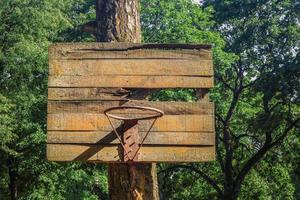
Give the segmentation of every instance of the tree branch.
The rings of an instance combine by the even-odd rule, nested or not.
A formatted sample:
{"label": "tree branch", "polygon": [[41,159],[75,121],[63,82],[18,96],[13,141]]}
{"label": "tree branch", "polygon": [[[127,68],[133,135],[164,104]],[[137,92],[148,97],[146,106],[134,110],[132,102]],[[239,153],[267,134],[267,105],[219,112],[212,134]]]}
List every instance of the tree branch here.
{"label": "tree branch", "polygon": [[235,187],[240,187],[241,185],[241,184],[248,173],[264,156],[269,150],[275,146],[280,144],[288,134],[295,126],[296,124],[300,122],[300,117],[299,117],[290,124],[285,130],[280,137],[279,137],[273,142],[266,141],[262,148],[248,160],[238,175],[234,184],[235,184]]}
{"label": "tree branch", "polygon": [[229,85],[222,77],[222,76],[215,75],[215,78],[224,85],[224,86],[232,91],[234,91],[234,88]]}
{"label": "tree branch", "polygon": [[224,174],[225,169],[224,164],[224,162],[222,158],[219,144],[217,137],[216,140],[216,147],[217,155],[217,159],[220,165],[222,171]]}
{"label": "tree branch", "polygon": [[215,181],[209,176],[202,171],[198,169],[191,165],[176,165],[169,167],[159,173],[165,173],[169,171],[175,171],[179,169],[186,169],[195,172],[201,176],[204,180],[214,188],[220,197],[224,196],[222,191]]}

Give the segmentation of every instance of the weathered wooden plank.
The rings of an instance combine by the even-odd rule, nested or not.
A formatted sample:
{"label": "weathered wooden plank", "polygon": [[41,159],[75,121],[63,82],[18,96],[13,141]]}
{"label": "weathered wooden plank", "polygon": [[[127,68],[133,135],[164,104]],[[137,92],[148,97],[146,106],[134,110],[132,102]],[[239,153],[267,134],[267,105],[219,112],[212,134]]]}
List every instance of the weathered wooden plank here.
{"label": "weathered wooden plank", "polygon": [[[152,132],[145,138],[144,144],[161,145],[214,145],[215,141],[215,136],[213,132]],[[62,143],[89,144],[118,144],[120,143],[116,136],[114,132],[96,131],[48,131],[47,136],[47,143],[57,143],[64,144]],[[139,132],[139,137],[140,139],[144,138],[147,132]]]}
{"label": "weathered wooden plank", "polygon": [[[122,149],[118,146],[91,145],[57,144],[47,144],[47,156],[48,160],[55,161],[77,161],[96,162],[121,162],[123,158],[122,157]],[[148,146],[144,145],[140,150],[139,161],[142,162],[199,162],[210,161],[215,159],[215,146],[196,146],[191,147],[181,146]]]}
{"label": "weathered wooden plank", "polygon": [[210,44],[188,44],[182,43],[184,44],[168,43],[161,44],[159,43],[136,43],[124,42],[120,43],[100,42],[81,42],[79,43],[55,43],[51,44],[49,48],[50,52],[53,51],[57,51],[65,49],[66,50],[80,50],[85,51],[89,50],[102,51],[113,51],[115,50],[120,51],[124,50],[145,49],[163,49],[167,50],[186,49],[206,50],[210,50],[213,46]]}
{"label": "weathered wooden plank", "polygon": [[119,59],[127,58],[136,59],[140,58],[161,59],[195,59],[200,58],[206,60],[208,60],[212,58],[210,50],[212,46],[208,45],[198,45],[158,44],[137,44],[123,43],[119,44],[115,43],[110,44],[108,43],[78,43],[74,44],[70,43],[64,43],[66,44],[59,43],[50,46],[49,51],[49,57],[52,59],[110,59],[114,58]]}
{"label": "weathered wooden plank", "polygon": [[49,75],[56,76],[62,75],[75,76],[82,75],[86,76],[95,75],[99,75],[103,76],[110,75],[132,75],[130,76],[139,75],[145,76],[154,75],[166,75],[170,76],[174,75],[205,76],[213,76],[212,60],[202,60],[196,59],[192,60],[154,59],[100,59],[96,60],[53,60],[49,68]]}
{"label": "weathered wooden plank", "polygon": [[[73,102],[67,101],[48,101],[48,114],[55,113],[95,113],[102,114],[106,109],[117,106],[140,106],[151,107],[159,109],[163,111],[167,115],[172,115],[195,114],[214,114],[214,107],[213,103],[209,102],[167,102],[145,101],[136,101],[132,100],[130,101],[71,101]],[[127,113],[136,114],[151,114],[154,112],[135,110],[122,110],[116,111],[111,113],[122,113],[129,114]]]}
{"label": "weathered wooden plank", "polygon": [[129,93],[122,89],[118,90],[110,88],[48,88],[48,100],[123,100],[121,99],[126,100],[126,95],[127,97]]}
{"label": "weathered wooden plank", "polygon": [[210,88],[214,85],[212,77],[183,76],[119,76],[49,76],[48,86],[51,87],[102,87],[117,88],[121,87],[126,88]]}
{"label": "weathered wooden plank", "polygon": [[163,50],[147,50],[149,49],[143,50],[138,49],[136,50],[110,51],[100,51],[92,49],[90,50],[62,50],[61,52],[57,52],[50,57],[53,59],[67,59],[71,60],[73,59],[80,60],[95,59],[93,60],[102,59],[146,59],[144,58],[151,59],[199,59],[199,58],[208,60],[211,59],[210,52],[205,50],[167,50],[169,51]]}
{"label": "weathered wooden plank", "polygon": [[[62,130],[85,131],[97,131],[101,130],[106,131],[112,131],[111,127],[108,120],[104,114],[93,114],[71,113],[64,113],[60,114],[48,114],[47,123],[47,130]],[[194,132],[209,132],[214,131],[214,119],[213,115],[164,115],[163,117],[158,119],[154,125],[152,131],[172,132],[174,131],[183,132],[187,131]],[[140,131],[147,131],[151,124],[152,120],[139,120],[139,127]],[[116,127],[117,127],[121,124],[121,120],[112,120]]]}

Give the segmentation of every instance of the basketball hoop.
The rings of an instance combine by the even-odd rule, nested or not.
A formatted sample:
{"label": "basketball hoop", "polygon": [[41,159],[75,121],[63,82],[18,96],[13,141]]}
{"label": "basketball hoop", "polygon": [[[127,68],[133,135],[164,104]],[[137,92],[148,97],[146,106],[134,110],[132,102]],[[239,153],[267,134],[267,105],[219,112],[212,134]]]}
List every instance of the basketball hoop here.
{"label": "basketball hoop", "polygon": [[[163,116],[164,115],[163,111],[160,110],[155,108],[150,107],[138,106],[118,106],[116,107],[112,107],[105,110],[104,113],[107,117],[124,151],[124,160],[125,162],[130,161],[137,161],[138,159],[138,153],[144,142],[146,138],[150,132],[157,119]],[[144,116],[144,115],[133,117],[128,117],[118,116],[114,114],[109,113],[113,111],[119,111],[126,110],[130,110],[149,111],[155,113],[148,116]],[[153,119],[153,121],[149,129],[143,138],[141,142],[139,142],[139,138],[138,123],[139,120],[150,120]],[[119,134],[111,119],[122,120],[124,121],[123,126],[123,139],[121,138],[121,134]]]}

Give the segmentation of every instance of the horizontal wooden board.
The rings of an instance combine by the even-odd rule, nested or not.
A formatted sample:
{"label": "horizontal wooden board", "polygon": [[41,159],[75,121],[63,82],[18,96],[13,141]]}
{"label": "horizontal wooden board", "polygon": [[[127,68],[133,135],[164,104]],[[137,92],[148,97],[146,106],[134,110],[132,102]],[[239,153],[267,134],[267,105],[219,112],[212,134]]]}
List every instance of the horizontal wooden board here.
{"label": "horizontal wooden board", "polygon": [[[101,130],[106,131],[112,131],[112,129],[107,118],[104,114],[93,114],[71,113],[61,113],[57,114],[48,114],[47,123],[47,130],[62,130],[85,131],[97,131]],[[187,131],[192,132],[209,132],[214,131],[214,115],[164,115],[163,117],[158,119],[154,125],[151,131],[172,132],[176,131],[183,132]],[[152,122],[151,120],[139,120],[139,131],[147,131],[149,128]],[[121,124],[121,120],[113,120],[114,125],[117,127]]]}
{"label": "horizontal wooden board", "polygon": [[117,88],[121,87],[126,88],[210,88],[214,85],[212,77],[183,76],[119,76],[49,76],[48,86],[51,87],[105,87],[112,88],[116,87]]}
{"label": "horizontal wooden board", "polygon": [[[131,100],[133,101],[48,101],[48,114],[55,113],[96,113],[100,114],[105,112],[103,111],[107,109],[116,106],[140,106],[151,107],[159,109],[163,111],[167,115],[173,115],[196,114],[214,114],[214,108],[213,103],[209,102],[167,102],[145,101],[137,101]],[[136,110],[116,111],[111,113],[125,113],[140,114],[144,113],[146,114],[154,112],[151,112]]]}
{"label": "horizontal wooden board", "polygon": [[212,58],[210,48],[211,50],[211,45],[197,45],[175,44],[143,44],[121,43],[58,43],[50,46],[49,51],[49,57],[52,59],[86,59],[125,59],[137,59],[141,58],[156,59],[196,59],[200,58],[205,60],[209,60]]}
{"label": "horizontal wooden board", "polygon": [[[120,143],[115,133],[114,132],[96,131],[48,131],[47,136],[47,143],[58,143],[62,144],[66,143],[79,144],[118,144]],[[144,144],[161,145],[214,145],[215,137],[214,132],[152,132],[145,138]],[[139,137],[140,139],[144,138],[147,132],[139,132]]]}
{"label": "horizontal wooden board", "polygon": [[[113,146],[95,145],[85,145],[63,144],[47,144],[47,156],[48,160],[55,161],[75,161],[98,162],[121,162],[123,158],[122,155],[122,149],[117,145]],[[139,161],[142,162],[199,162],[210,161],[215,159],[215,146],[199,146],[193,147],[179,146],[148,146],[144,145],[140,150]]]}
{"label": "horizontal wooden board", "polygon": [[[127,43],[119,44],[97,43],[77,43],[75,44],[57,44],[50,47],[49,52],[49,73],[50,73],[48,85],[51,88],[209,88],[213,87],[213,72],[211,54],[209,45],[183,45],[169,44],[163,45],[159,44],[133,44]],[[57,97],[50,92],[49,93],[50,99]],[[87,94],[83,90],[77,93]],[[101,97],[108,96],[103,93]],[[117,98],[121,97],[117,94]]]}
{"label": "horizontal wooden board", "polygon": [[110,88],[48,88],[48,100],[121,100],[125,100],[129,93],[128,93],[124,90],[120,89],[118,90]]}
{"label": "horizontal wooden board", "polygon": [[101,76],[112,75],[129,75],[134,76],[138,75],[145,76],[156,75],[158,76],[163,75],[172,76],[176,75],[197,76],[213,76],[212,60],[201,60],[199,59],[189,60],[147,59],[101,59],[96,60],[53,60],[49,67],[49,75],[54,76],[64,75],[73,76],[93,76],[97,75]]}

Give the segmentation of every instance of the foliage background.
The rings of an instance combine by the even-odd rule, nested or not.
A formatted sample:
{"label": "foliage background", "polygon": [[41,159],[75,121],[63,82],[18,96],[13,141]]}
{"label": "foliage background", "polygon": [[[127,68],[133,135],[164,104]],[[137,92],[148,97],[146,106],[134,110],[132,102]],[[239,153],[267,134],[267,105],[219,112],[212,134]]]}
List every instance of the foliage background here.
{"label": "foliage background", "polygon": [[[234,179],[247,161],[263,144],[267,130],[273,130],[272,135],[273,139],[280,135],[288,124],[285,119],[295,119],[300,113],[299,100],[300,83],[299,48],[300,40],[299,17],[300,2],[290,0],[272,1],[233,1],[204,1],[199,5],[187,0],[141,0],[141,16],[144,42],[183,43],[210,43],[214,45],[213,51],[216,80],[216,86],[210,93],[211,99],[217,104],[217,132],[219,143],[219,161],[227,156],[223,142],[224,126],[222,120],[232,105],[232,99],[240,83],[248,85],[240,91],[229,125],[232,138],[239,138],[232,141],[233,155],[231,161]],[[82,33],[80,26],[95,18],[94,0],[1,0],[0,5],[0,164],[0,199],[10,199],[10,188],[13,184],[17,189],[16,199],[107,199],[107,178],[105,165],[72,163],[60,164],[45,161],[47,82],[47,49],[52,42],[95,41],[91,35]],[[237,198],[242,199],[300,199],[300,140],[298,127],[290,131],[281,144],[269,150],[265,157],[247,174]],[[217,199],[221,198],[217,191],[205,181],[199,172],[203,171],[213,178],[222,191],[231,191],[227,187],[225,174],[220,163],[216,162],[197,164],[187,167],[159,164],[159,178],[161,199]],[[152,100],[196,101],[195,90],[163,90],[152,95]],[[276,105],[269,113],[265,110]]]}

